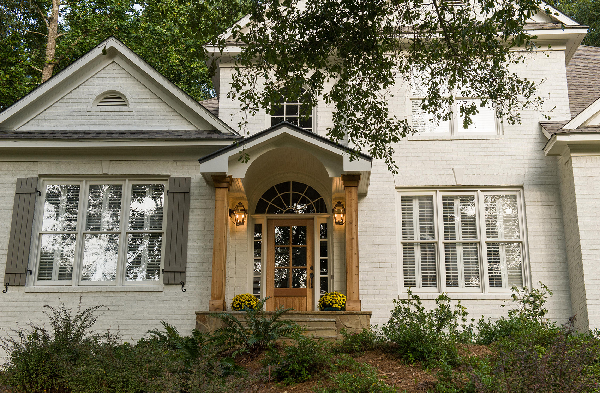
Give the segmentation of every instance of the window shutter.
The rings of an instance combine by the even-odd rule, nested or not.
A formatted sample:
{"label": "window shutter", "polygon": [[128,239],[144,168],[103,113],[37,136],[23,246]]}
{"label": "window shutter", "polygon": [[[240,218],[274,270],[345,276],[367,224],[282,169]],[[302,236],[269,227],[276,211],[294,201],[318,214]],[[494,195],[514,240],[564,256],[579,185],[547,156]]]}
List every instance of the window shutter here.
{"label": "window shutter", "polygon": [[179,284],[186,281],[185,277],[187,257],[188,226],[190,202],[190,193],[191,177],[173,177],[169,179],[168,194],[167,225],[165,237],[165,253],[163,275],[163,284]]}
{"label": "window shutter", "polygon": [[37,188],[38,178],[35,177],[31,178],[17,178],[16,192],[14,200],[13,213],[8,248],[4,284],[8,284],[11,286],[24,286],[26,282],[26,277],[32,233],[33,219],[34,214],[36,197],[38,192]]}

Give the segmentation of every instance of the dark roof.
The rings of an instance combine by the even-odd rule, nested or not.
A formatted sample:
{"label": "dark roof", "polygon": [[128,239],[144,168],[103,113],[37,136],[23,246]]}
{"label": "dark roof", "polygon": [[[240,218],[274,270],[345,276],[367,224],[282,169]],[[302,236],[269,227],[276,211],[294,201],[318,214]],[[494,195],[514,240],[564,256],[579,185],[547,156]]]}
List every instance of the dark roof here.
{"label": "dark roof", "polygon": [[600,48],[588,46],[580,46],[575,53],[567,67],[567,76],[571,116],[575,117],[600,97]]}
{"label": "dark roof", "polygon": [[297,132],[309,137],[325,143],[337,148],[348,152],[371,162],[373,158],[348,147],[332,141],[326,138],[287,122],[283,122],[269,128],[244,139],[239,140],[228,146],[218,150],[208,155],[203,157],[198,160],[201,164],[215,157],[242,146],[247,143],[257,139],[274,131],[284,126],[288,126]]}
{"label": "dark roof", "polygon": [[219,102],[217,97],[207,99],[199,102],[204,108],[208,110],[214,115],[218,118],[219,112]]}
{"label": "dark roof", "polygon": [[89,130],[84,131],[62,130],[44,130],[42,131],[0,131],[0,139],[34,139],[57,140],[92,139],[140,139],[163,140],[188,140],[211,139],[234,140],[240,138],[240,135],[224,134],[218,132],[197,130],[193,131],[179,130],[151,130],[153,131],[127,130],[95,131]]}

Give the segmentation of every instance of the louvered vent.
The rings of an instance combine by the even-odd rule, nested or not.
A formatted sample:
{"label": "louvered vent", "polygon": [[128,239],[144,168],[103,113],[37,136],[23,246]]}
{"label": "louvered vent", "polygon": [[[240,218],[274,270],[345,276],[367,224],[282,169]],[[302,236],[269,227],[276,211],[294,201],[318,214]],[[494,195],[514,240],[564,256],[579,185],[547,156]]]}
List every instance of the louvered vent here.
{"label": "louvered vent", "polygon": [[118,94],[109,94],[105,96],[97,103],[97,106],[108,107],[126,107],[129,105],[128,104],[124,97]]}

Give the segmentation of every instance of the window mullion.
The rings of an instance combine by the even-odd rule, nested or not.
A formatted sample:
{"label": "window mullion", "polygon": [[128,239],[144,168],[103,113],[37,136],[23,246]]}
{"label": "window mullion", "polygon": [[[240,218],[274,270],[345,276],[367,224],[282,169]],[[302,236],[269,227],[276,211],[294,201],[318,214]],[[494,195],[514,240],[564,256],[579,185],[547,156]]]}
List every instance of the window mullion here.
{"label": "window mullion", "polygon": [[482,274],[482,281],[481,279],[483,293],[487,293],[489,288],[489,280],[488,271],[486,237],[485,208],[485,203],[484,196],[481,190],[477,190],[476,201],[477,211],[479,218],[477,221],[477,228],[480,239],[480,266]]}
{"label": "window mullion", "polygon": [[77,231],[76,240],[76,247],[73,270],[73,276],[72,285],[79,285],[81,280],[84,248],[84,238],[83,234],[85,227],[87,218],[88,196],[89,191],[88,188],[89,186],[87,181],[81,181],[80,186],[79,215],[78,215],[76,233]]}
{"label": "window mullion", "polygon": [[438,261],[437,259],[438,280],[439,278],[438,287],[438,291],[446,291],[445,258],[445,248],[443,242],[443,215],[442,196],[440,192],[436,191],[434,195],[434,217],[436,223],[434,233],[436,237],[436,242]]}
{"label": "window mullion", "polygon": [[129,218],[131,201],[131,183],[129,180],[125,180],[123,187],[123,192],[121,218],[120,227],[118,263],[117,264],[117,285],[123,285],[126,283],[125,276],[126,272],[127,250],[127,245],[128,241],[127,236],[127,226],[129,222]]}

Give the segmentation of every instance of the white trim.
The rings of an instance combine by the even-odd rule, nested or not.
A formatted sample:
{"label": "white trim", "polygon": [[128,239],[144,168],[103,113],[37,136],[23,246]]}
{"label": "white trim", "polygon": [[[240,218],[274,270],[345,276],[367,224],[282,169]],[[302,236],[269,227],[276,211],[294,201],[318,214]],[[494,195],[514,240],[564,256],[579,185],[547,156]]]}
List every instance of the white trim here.
{"label": "white trim", "polygon": [[599,112],[600,112],[600,99],[598,99],[581,112],[564,126],[563,125],[563,129],[574,130],[585,124],[587,122]]}
{"label": "white trim", "polygon": [[[553,7],[542,1],[540,3],[540,9],[542,12],[546,12],[546,14],[564,24],[565,25],[581,25],[575,21]],[[547,13],[548,10],[551,13]]]}
{"label": "white trim", "polygon": [[[531,281],[530,276],[527,235],[523,189],[519,187],[448,187],[407,189],[396,187],[397,242],[398,290],[399,295],[406,294],[406,289],[404,285],[403,244],[434,244],[436,249],[436,269],[437,283],[436,287],[421,287],[420,281],[421,275],[419,270],[420,259],[415,251],[415,273],[416,287],[411,288],[414,293],[420,294],[448,292],[452,293],[453,299],[457,293],[460,298],[470,299],[487,298],[488,294],[503,294],[510,293],[507,272],[502,273],[502,288],[489,286],[489,279],[487,255],[487,247],[488,243],[511,244],[519,244],[521,251],[521,274],[523,286],[529,286]],[[478,253],[480,283],[478,287],[446,287],[444,260],[444,245],[450,243],[477,243]],[[464,240],[444,240],[443,204],[442,197],[446,195],[451,196],[469,195],[474,196],[476,207],[476,222],[477,238]],[[518,211],[519,235],[518,239],[494,238],[488,238],[485,219],[485,198],[489,195],[515,195]],[[435,240],[423,240],[417,239],[403,240],[402,231],[402,215],[401,200],[402,196],[429,196],[433,198],[433,219]],[[459,282],[461,273],[458,265],[459,271]],[[434,299],[435,295],[428,297]]]}
{"label": "white trim", "polygon": [[[144,291],[146,287],[159,287],[162,291],[162,283],[165,245],[164,236],[166,229],[166,213],[168,209],[168,198],[166,197],[168,189],[168,181],[163,177],[105,178],[95,177],[89,178],[79,176],[70,178],[60,177],[49,177],[40,180],[40,189],[42,194],[36,203],[36,208],[31,253],[29,264],[33,277],[30,284],[34,288],[55,288],[59,292],[64,288],[103,288],[113,287],[117,290],[127,287],[129,291],[139,289]],[[133,233],[155,233],[162,234],[160,270],[159,280],[127,281],[125,277],[125,273],[127,250],[127,237]],[[107,234],[118,234],[119,242],[117,251],[116,276],[114,281],[83,281],[81,277],[81,266],[83,262],[84,242],[85,235],[90,233]],[[38,280],[39,259],[41,235],[56,233],[71,233],[76,234],[71,279],[62,281],[54,280]],[[46,191],[48,184],[75,184],[79,186],[78,213],[75,231],[42,231],[43,216]],[[89,191],[89,185],[108,184],[122,185],[121,209],[118,229],[111,231],[94,231],[86,230],[83,226],[87,221],[86,217]],[[163,184],[164,188],[162,209],[163,211],[162,230],[132,230],[128,228],[130,213],[131,189],[134,184],[151,184]],[[46,290],[33,290],[41,293]],[[78,293],[78,289],[70,290]]]}
{"label": "white trim", "polygon": [[575,147],[581,147],[595,152],[595,156],[600,150],[600,133],[591,133],[575,132],[577,133],[561,134],[554,134],[547,143],[543,150],[546,156],[553,156],[562,155],[568,146],[571,150]]}

